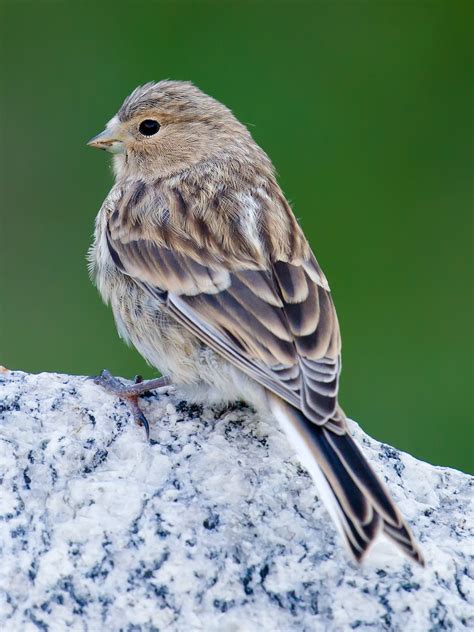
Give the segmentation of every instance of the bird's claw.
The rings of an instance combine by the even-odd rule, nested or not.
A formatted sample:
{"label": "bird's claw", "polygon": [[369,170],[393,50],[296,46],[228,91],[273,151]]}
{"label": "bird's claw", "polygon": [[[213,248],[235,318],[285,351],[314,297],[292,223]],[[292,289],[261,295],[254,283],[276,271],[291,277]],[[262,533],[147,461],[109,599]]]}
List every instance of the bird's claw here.
{"label": "bird's claw", "polygon": [[136,422],[144,427],[146,433],[146,437],[149,442],[150,436],[150,428],[149,423],[146,417],[143,412],[140,408],[137,401],[130,398],[130,402],[132,410],[133,415]]}
{"label": "bird's claw", "polygon": [[126,385],[120,380],[116,378],[105,368],[98,376],[92,376],[86,379],[91,379],[95,384],[103,388],[110,393],[128,402],[131,408],[135,421],[144,426],[148,441],[150,437],[150,428],[149,423],[141,409],[138,402],[139,396],[148,390],[153,390],[157,389],[162,390],[169,388],[170,384],[170,380],[165,377],[144,382],[141,375],[135,376],[133,385]]}
{"label": "bird's claw", "polygon": [[119,397],[127,397],[128,393],[127,390],[127,386],[123,384],[120,380],[116,378],[105,368],[98,376],[91,376],[91,378],[96,385],[100,386],[109,392],[118,396]]}

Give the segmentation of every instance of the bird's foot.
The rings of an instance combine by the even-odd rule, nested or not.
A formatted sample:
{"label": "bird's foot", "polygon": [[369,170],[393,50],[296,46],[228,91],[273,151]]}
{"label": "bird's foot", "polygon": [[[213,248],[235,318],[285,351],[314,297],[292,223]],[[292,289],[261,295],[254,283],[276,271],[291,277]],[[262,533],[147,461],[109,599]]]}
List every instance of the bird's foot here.
{"label": "bird's foot", "polygon": [[129,404],[134,418],[136,422],[144,426],[146,433],[147,439],[149,439],[150,433],[149,423],[141,409],[138,400],[141,395],[152,390],[162,393],[168,392],[172,386],[170,378],[166,376],[150,380],[144,381],[142,377],[138,375],[135,378],[133,384],[126,384],[112,375],[108,370],[104,369],[99,376],[91,376],[94,383],[100,386],[110,393],[115,395],[121,399],[126,400]]}

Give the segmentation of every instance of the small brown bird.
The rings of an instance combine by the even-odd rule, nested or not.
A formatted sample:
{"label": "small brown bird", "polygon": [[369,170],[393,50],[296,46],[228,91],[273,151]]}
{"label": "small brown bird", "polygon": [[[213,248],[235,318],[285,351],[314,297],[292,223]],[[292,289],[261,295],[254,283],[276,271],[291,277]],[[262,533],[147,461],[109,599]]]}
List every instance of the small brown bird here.
{"label": "small brown bird", "polygon": [[341,345],[339,326],[328,283],[277,182],[272,163],[247,130],[226,107],[188,82],[163,81],[138,87],[127,99],[103,132],[89,141],[90,146],[112,151],[116,181],[97,215],[94,242],[90,251],[90,272],[105,302],[112,306],[119,334],[167,377],[127,387],[104,371],[97,382],[132,402],[135,415],[146,424],[136,400],[141,392],[173,383],[190,399],[211,402],[246,400],[262,414],[274,414],[316,484],[321,497],[356,560],[360,561],[380,534],[387,536],[408,556],[422,565],[423,558],[405,521],[349,434],[345,415],[338,403]]}

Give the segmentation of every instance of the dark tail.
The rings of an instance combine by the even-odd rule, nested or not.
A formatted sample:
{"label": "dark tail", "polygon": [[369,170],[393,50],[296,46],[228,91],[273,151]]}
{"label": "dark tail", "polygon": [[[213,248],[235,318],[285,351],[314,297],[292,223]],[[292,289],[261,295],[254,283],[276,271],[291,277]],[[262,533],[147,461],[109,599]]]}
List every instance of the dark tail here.
{"label": "dark tail", "polygon": [[303,464],[314,479],[321,497],[356,560],[360,562],[380,534],[383,533],[391,540],[409,557],[424,566],[423,558],[411,532],[385,488],[371,468],[355,442],[345,430],[338,431],[316,425],[307,419],[302,412],[278,398],[271,397],[271,405],[274,413],[293,446],[297,451]]}

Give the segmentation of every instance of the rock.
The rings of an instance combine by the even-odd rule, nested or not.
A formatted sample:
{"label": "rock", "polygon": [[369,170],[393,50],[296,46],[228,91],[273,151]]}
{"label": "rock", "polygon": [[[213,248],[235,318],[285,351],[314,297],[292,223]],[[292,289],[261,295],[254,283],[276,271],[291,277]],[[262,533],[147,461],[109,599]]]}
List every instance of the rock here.
{"label": "rock", "polygon": [[385,630],[429,631],[474,628],[474,569],[472,565],[472,478],[456,470],[428,465],[366,436],[354,422],[352,429],[375,468],[385,480],[419,540],[428,565],[422,570],[398,555],[396,549],[377,546],[361,568],[350,561],[308,475],[299,466],[282,433],[271,419],[258,419],[247,407],[237,405],[229,410],[203,409],[180,401],[179,395],[151,396],[141,399],[151,426],[151,444],[146,442],[144,430],[133,422],[126,405],[82,377],[2,371],[0,379],[0,629],[8,631],[155,632],[164,630],[225,632]]}

